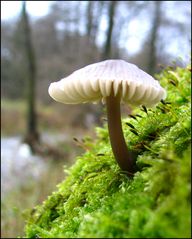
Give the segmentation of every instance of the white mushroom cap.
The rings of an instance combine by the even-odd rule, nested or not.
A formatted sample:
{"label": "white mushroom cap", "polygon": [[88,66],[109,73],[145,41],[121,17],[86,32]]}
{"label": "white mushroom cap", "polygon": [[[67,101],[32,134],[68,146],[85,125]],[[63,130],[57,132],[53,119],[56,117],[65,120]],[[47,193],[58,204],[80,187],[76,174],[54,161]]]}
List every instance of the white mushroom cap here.
{"label": "white mushroom cap", "polygon": [[119,91],[121,95],[121,101],[126,102],[132,105],[139,105],[152,106],[158,103],[162,99],[166,98],[166,92],[160,85],[158,81],[148,74],[133,64],[128,63],[123,60],[106,60],[101,62],[92,64],[85,67],[74,72],[70,75],[68,77],[64,78],[57,82],[51,83],[48,90],[51,97],[57,101],[62,103],[69,104],[74,104],[90,102],[95,102],[99,100],[105,100],[106,97],[110,95],[113,89],[115,96]]}

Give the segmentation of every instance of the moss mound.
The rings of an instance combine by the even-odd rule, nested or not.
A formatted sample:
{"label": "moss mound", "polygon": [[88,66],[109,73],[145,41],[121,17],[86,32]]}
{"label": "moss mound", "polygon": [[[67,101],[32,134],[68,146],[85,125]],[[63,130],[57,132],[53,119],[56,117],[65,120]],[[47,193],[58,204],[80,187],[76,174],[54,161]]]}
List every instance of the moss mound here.
{"label": "moss mound", "polygon": [[123,119],[123,128],[129,149],[138,152],[137,162],[138,170],[133,179],[129,179],[120,170],[113,157],[108,137],[107,126],[96,129],[98,136],[95,142],[87,138],[84,143],[88,150],[81,156],[77,158],[76,162],[68,171],[68,178],[58,185],[58,190],[51,195],[42,205],[36,207],[28,218],[25,233],[27,238],[190,238],[190,222],[191,218],[190,201],[190,160],[190,144],[191,136],[190,129],[191,123],[190,98],[191,90],[190,85],[191,73],[189,69],[179,68],[174,69],[168,68],[158,76],[162,86],[166,88],[168,95],[166,101],[160,102],[155,108],[145,111],[141,108],[134,111],[135,118],[128,117]]}

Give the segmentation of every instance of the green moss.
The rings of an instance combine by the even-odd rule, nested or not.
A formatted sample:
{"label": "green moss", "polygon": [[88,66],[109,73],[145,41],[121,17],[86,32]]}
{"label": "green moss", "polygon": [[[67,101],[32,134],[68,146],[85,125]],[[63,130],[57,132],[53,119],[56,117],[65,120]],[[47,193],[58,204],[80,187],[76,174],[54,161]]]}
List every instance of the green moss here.
{"label": "green moss", "polygon": [[[145,112],[140,109],[135,109],[135,114],[140,114],[135,119],[128,117],[123,120],[123,128],[129,149],[138,153],[137,162],[138,170],[133,179],[129,179],[121,172],[114,159],[109,142],[107,127],[97,128],[97,138],[94,142],[89,139],[85,143],[90,149],[77,159],[74,165],[68,171],[68,177],[58,185],[58,190],[51,195],[43,204],[36,207],[32,214],[28,217],[28,221],[25,229],[27,238],[150,238],[190,238],[190,223],[191,219],[190,208],[190,147],[191,135],[190,127],[191,123],[190,96],[190,70],[181,68],[174,70],[168,69],[157,76],[167,91],[166,102],[160,102],[156,107]],[[130,123],[138,135],[131,131]]]}

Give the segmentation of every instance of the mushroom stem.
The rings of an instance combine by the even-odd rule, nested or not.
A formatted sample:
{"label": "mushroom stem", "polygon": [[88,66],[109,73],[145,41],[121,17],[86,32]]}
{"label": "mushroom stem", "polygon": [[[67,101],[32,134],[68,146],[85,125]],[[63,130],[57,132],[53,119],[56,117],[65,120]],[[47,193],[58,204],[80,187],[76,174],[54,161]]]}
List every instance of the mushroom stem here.
{"label": "mushroom stem", "polygon": [[132,176],[134,172],[134,163],[133,158],[131,154],[128,150],[124,137],[122,129],[121,119],[120,102],[120,93],[118,93],[115,97],[113,91],[110,96],[106,97],[107,112],[108,124],[109,135],[113,153],[117,162],[119,166],[122,170],[127,172],[129,176]]}

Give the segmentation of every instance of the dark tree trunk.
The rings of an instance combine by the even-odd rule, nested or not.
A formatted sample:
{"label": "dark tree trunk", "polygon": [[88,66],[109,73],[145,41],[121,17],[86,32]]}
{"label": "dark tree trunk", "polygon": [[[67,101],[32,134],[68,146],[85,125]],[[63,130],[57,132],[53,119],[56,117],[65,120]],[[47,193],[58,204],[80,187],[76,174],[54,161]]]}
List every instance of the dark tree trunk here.
{"label": "dark tree trunk", "polygon": [[87,13],[86,11],[87,19],[86,17],[87,23],[87,36],[89,41],[91,40],[91,36],[93,23],[93,6],[94,2],[92,1],[88,1],[87,4]]}
{"label": "dark tree trunk", "polygon": [[157,63],[157,51],[156,46],[157,44],[158,32],[161,22],[161,1],[155,1],[154,4],[155,4],[155,8],[153,21],[152,25],[151,36],[149,44],[150,48],[149,53],[149,60],[148,71],[150,74],[154,74]]}
{"label": "dark tree trunk", "polygon": [[95,6],[92,7],[97,9],[95,16],[94,14],[93,22],[92,31],[91,37],[94,43],[95,43],[96,38],[98,33],[99,26],[102,14],[104,3],[104,1],[95,1]]}
{"label": "dark tree trunk", "polygon": [[26,10],[26,4],[24,0],[22,7],[22,18],[24,37],[24,47],[26,54],[26,60],[28,65],[27,74],[28,85],[27,94],[27,99],[28,103],[27,110],[28,108],[27,117],[27,132],[24,141],[30,145],[33,151],[34,151],[34,144],[39,142],[39,134],[37,130],[37,125],[36,108],[35,101],[36,95],[35,97],[36,79],[36,67],[35,60],[34,51],[32,43],[31,32],[28,16]]}
{"label": "dark tree trunk", "polygon": [[89,1],[87,2],[86,15],[86,32],[88,40],[89,43],[93,43],[94,45],[96,38],[99,26],[99,23],[101,18],[103,6],[104,2],[102,1]]}
{"label": "dark tree trunk", "polygon": [[117,1],[109,1],[108,4],[109,4],[108,13],[108,28],[106,34],[106,42],[105,40],[104,48],[102,56],[102,60],[109,59],[111,56],[111,51],[112,39],[112,35],[114,23],[115,12],[117,4]]}

